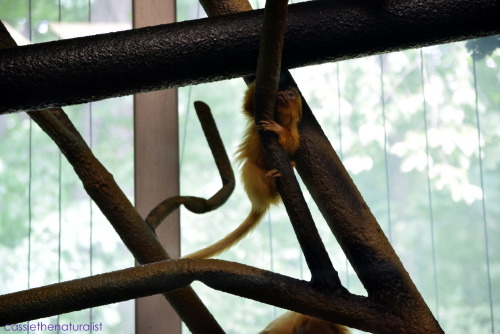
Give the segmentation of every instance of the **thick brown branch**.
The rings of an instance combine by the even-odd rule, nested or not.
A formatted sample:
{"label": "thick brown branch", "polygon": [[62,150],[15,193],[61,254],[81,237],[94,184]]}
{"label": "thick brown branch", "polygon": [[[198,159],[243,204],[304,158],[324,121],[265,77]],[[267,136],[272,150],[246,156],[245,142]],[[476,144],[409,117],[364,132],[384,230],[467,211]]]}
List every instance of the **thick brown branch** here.
{"label": "thick brown branch", "polygon": [[380,323],[398,321],[395,317],[376,304],[364,297],[347,294],[332,295],[330,291],[324,291],[314,288],[309,283],[271,272],[236,263],[217,260],[184,259],[176,261],[164,261],[109,273],[89,277],[0,296],[0,326],[10,323],[16,323],[68,312],[155,294],[165,291],[174,291],[198,280],[215,289],[273,305],[286,308],[335,322],[358,327],[372,332],[391,333],[380,329]]}
{"label": "thick brown branch", "polygon": [[[400,321],[383,323],[388,319],[381,320],[382,327],[378,333],[442,333],[442,330],[437,323],[387,240],[356,187],[349,176],[315,118],[305,100],[303,100],[304,111],[305,117],[301,125],[302,143],[298,153],[300,162],[299,172],[304,180],[330,226],[369,293],[370,299],[383,300],[388,310],[392,310],[406,324],[402,327]],[[287,80],[296,86],[291,75],[287,72]],[[380,3],[372,4],[377,7]],[[353,327],[362,328],[355,325]]]}
{"label": "thick brown branch", "polygon": [[[51,109],[38,111],[29,113],[30,117],[47,133],[58,146],[81,180],[87,192],[110,222],[128,248],[140,263],[148,263],[169,259],[169,256],[153,233],[148,227],[107,170],[97,159],[62,109]],[[208,329],[214,333],[224,333],[224,332],[190,286],[164,295],[182,319],[193,333],[204,334]],[[0,21],[0,40],[3,47],[16,44]],[[2,318],[7,322],[11,322],[11,318]],[[50,294],[47,298],[51,298]]]}
{"label": "thick brown branch", "polygon": [[[54,140],[73,167],[81,180],[87,192],[98,206],[117,232],[124,243],[141,264],[166,260],[170,258],[151,230],[147,226],[126,196],[115,182],[113,177],[95,157],[87,145],[79,140],[63,127],[50,111],[39,111],[30,115],[49,136]],[[165,294],[165,296],[192,332],[201,334],[205,333],[208,327],[216,333],[224,333],[210,313],[195,293],[189,286],[179,290]]]}
{"label": "thick brown branch", "polygon": [[[0,91],[3,95],[0,105],[0,113],[47,108],[85,102],[115,96],[250,75],[255,72],[262,11],[247,12],[109,34],[20,47],[0,52]],[[398,50],[454,41],[500,33],[500,3],[496,0],[417,0],[413,1],[385,0],[381,1],[312,1],[290,5],[283,61],[285,68],[291,68]]]}
{"label": "thick brown branch", "polygon": [[[341,286],[338,274],[334,268],[318,232],[294,174],[286,153],[279,145],[275,135],[267,132],[260,133],[262,143],[266,150],[266,154],[273,168],[280,171],[281,177],[277,179],[277,186],[289,215],[291,222],[307,263],[311,271],[313,283],[328,285],[333,288]],[[280,77],[282,53],[287,12],[287,0],[280,1],[267,1],[266,5],[260,45],[255,84],[255,121],[258,125],[263,120],[273,120],[276,106],[276,94]]]}
{"label": "thick brown branch", "polygon": [[215,1],[209,0],[199,0],[200,4],[202,5],[208,16],[212,17],[214,16],[225,15],[247,11],[253,10],[250,4],[247,0],[219,0]]}
{"label": "thick brown branch", "polygon": [[[392,312],[400,317],[406,324],[405,330],[409,333],[421,334],[428,333],[444,333],[441,329],[379,225],[318,123],[307,103],[303,101],[303,118],[300,124],[301,144],[296,155],[297,169],[300,175],[365,288],[371,300],[382,303]],[[397,324],[387,324],[394,333],[402,333]],[[289,72],[289,80],[294,81]]]}
{"label": "thick brown branch", "polygon": [[182,204],[190,211],[196,213],[205,213],[216,209],[226,202],[234,190],[235,184],[234,173],[232,169],[231,164],[211,112],[209,106],[202,102],[196,101],[194,105],[204,133],[220,174],[223,186],[218,192],[208,199],[198,197],[186,196],[177,196],[169,198],[156,206],[147,216],[146,222],[150,228],[154,230],[167,216]]}

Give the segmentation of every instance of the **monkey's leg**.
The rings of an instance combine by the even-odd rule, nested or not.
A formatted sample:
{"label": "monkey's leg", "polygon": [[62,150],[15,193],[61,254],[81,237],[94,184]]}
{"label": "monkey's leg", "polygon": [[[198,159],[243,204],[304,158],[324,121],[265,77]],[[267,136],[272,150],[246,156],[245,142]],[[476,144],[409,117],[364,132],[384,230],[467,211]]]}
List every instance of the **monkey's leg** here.
{"label": "monkey's leg", "polygon": [[254,208],[259,209],[267,209],[271,204],[275,204],[279,202],[279,195],[276,188],[274,177],[267,176],[269,171],[251,162],[246,161],[242,166],[242,177],[246,192]]}

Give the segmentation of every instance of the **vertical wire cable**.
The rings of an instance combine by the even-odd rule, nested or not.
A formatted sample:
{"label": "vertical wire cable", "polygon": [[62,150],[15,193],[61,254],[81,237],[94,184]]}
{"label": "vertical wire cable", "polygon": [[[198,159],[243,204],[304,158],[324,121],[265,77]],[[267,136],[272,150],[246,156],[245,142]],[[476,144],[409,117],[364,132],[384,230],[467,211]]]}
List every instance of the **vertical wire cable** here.
{"label": "vertical wire cable", "polygon": [[[61,264],[62,254],[62,245],[61,247],[62,239],[62,156],[60,149],[58,152],[58,230],[58,282],[61,282],[62,276]],[[58,313],[57,318],[57,324],[60,325],[60,316]],[[60,326],[57,326],[57,333],[60,333]]]}
{"label": "vertical wire cable", "polygon": [[[89,197],[89,263],[90,261],[89,268],[89,272],[90,276],[93,276],[93,203],[92,198]],[[89,147],[92,151],[93,143],[93,105],[90,101],[88,105],[89,109]],[[88,0],[88,19],[89,25],[92,21],[92,11],[91,0]],[[89,323],[93,324],[93,308],[89,308]],[[89,333],[93,333],[93,326],[91,324],[90,329]]]}
{"label": "vertical wire cable", "polygon": [[[90,262],[89,268],[89,272],[90,276],[93,276],[93,218],[93,203],[92,198],[89,197],[89,264]],[[92,104],[90,101],[89,106],[89,146],[92,150],[93,137],[93,133],[92,126],[93,122],[92,111]],[[90,324],[94,323],[93,322],[93,308],[89,308],[89,316]],[[91,325],[90,329],[90,333],[94,332]]]}
{"label": "vertical wire cable", "polygon": [[481,136],[480,115],[479,117],[478,98],[477,78],[476,65],[476,60],[473,54],[472,58],[473,62],[473,76],[474,80],[475,102],[475,108],[477,128],[478,152],[478,157],[480,173],[480,182],[482,193],[482,204],[483,226],[484,233],[485,253],[485,257],[487,273],[487,279],[489,298],[490,315],[491,325],[491,333],[494,334],[495,332],[494,321],[494,312],[492,292],[491,277],[490,266],[489,243],[489,239],[486,214],[485,191],[484,184],[483,163],[482,159]]}
{"label": "vertical wire cable", "polygon": [[381,102],[383,122],[384,136],[384,150],[385,166],[386,180],[387,206],[388,228],[388,237],[390,242],[392,243],[392,225],[391,216],[390,187],[389,176],[388,153],[388,139],[386,121],[386,108],[385,101],[384,78],[383,55],[379,55],[380,65],[380,74],[381,96]]}
{"label": "vertical wire cable", "polygon": [[[184,129],[182,138],[180,151],[179,166],[179,170],[181,170],[182,165],[183,161],[186,144],[187,136],[187,126],[189,122],[190,110],[192,91],[192,85],[190,85],[188,89],[188,96],[186,108],[186,118],[184,122]],[[196,18],[196,19],[200,18],[201,12],[201,5],[202,4],[198,3]]]}
{"label": "vertical wire cable", "polygon": [[[32,170],[33,160],[32,162],[33,142],[33,122],[31,118],[29,118],[29,142],[28,155],[29,153],[28,162],[29,166],[28,167],[28,255],[27,278],[27,286],[29,290],[31,286],[30,282],[31,280],[31,264],[32,242],[32,185],[33,179]],[[28,27],[29,31],[28,33],[30,43],[32,40],[32,0],[28,0]],[[30,333],[29,322],[28,323],[27,333]]]}
{"label": "vertical wire cable", "polygon": [[[268,234],[269,245],[270,265],[270,269],[273,273],[274,271],[274,259],[273,238],[273,230],[271,220],[271,213],[269,209],[266,215],[267,216]],[[277,314],[277,309],[274,305],[273,308],[273,318],[276,318]]]}
{"label": "vertical wire cable", "polygon": [[[338,128],[337,126],[338,132],[339,150],[339,156],[340,160],[343,160],[343,149],[342,126],[342,120],[341,103],[341,99],[340,76],[340,72],[339,61],[336,64],[336,70],[337,92],[337,98],[338,102],[337,106],[338,110]],[[345,258],[346,283],[346,287],[348,290],[350,286],[349,267],[349,262],[346,256]]]}
{"label": "vertical wire cable", "polygon": [[62,9],[61,0],[58,0],[58,22],[61,23],[62,21]]}
{"label": "vertical wire cable", "polygon": [[337,61],[336,66],[336,74],[337,88],[338,110],[338,129],[339,151],[339,156],[342,161],[343,158],[343,151],[342,124],[341,103],[341,99],[340,78],[340,73],[339,64]]}
{"label": "vertical wire cable", "polygon": [[[33,145],[33,127],[31,117],[29,120],[29,147],[28,152],[29,156],[28,179],[28,264],[27,277],[28,283],[27,285],[29,290],[31,287],[31,268],[32,246],[32,191],[33,175],[32,171],[33,163],[32,159]],[[29,325],[26,333],[30,332]]]}
{"label": "vertical wire cable", "polygon": [[269,210],[266,216],[267,216],[269,245],[270,263],[270,269],[273,273],[274,271],[274,259],[273,240],[273,230],[271,220],[271,215]]}
{"label": "vertical wire cable", "polygon": [[430,232],[431,236],[431,245],[433,269],[434,290],[435,296],[435,307],[437,320],[439,321],[439,296],[438,285],[437,262],[436,258],[435,235],[435,228],[433,212],[433,202],[431,186],[430,169],[430,155],[428,135],[428,129],[427,118],[428,120],[427,106],[425,90],[424,63],[423,51],[421,47],[420,52],[420,74],[422,94],[423,103],[424,129],[425,134],[426,156],[426,163],[427,185],[429,209]]}
{"label": "vertical wire cable", "polygon": [[184,123],[184,127],[182,139],[181,144],[180,154],[179,165],[179,169],[181,170],[183,162],[184,154],[186,145],[187,135],[187,127],[189,122],[191,98],[192,92],[192,86],[189,86],[188,91],[188,95],[186,109],[186,117]]}
{"label": "vertical wire cable", "polygon": [[[61,245],[62,237],[62,154],[60,150],[58,150],[58,227],[59,231],[58,238],[58,282],[62,281],[61,280],[61,257],[62,249]],[[58,0],[58,22],[60,23],[62,18],[61,5],[61,0]],[[58,316],[58,324],[59,322],[59,314]],[[59,333],[59,328],[57,332]]]}
{"label": "vertical wire cable", "polygon": [[[61,247],[62,241],[62,153],[58,148],[58,282],[61,282],[62,276],[61,266],[62,250],[62,245]],[[62,19],[62,11],[61,0],[58,0],[58,22],[61,23]],[[60,325],[60,316],[58,313],[57,318],[57,324]],[[60,326],[57,326],[57,333],[60,334]]]}

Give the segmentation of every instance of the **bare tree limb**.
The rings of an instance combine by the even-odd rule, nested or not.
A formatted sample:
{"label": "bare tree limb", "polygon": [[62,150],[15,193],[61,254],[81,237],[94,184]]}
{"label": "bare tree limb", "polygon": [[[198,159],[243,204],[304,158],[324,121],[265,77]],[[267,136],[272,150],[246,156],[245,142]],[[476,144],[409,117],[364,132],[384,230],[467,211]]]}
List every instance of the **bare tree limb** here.
{"label": "bare tree limb", "polygon": [[208,0],[200,0],[199,2],[203,7],[207,14],[211,17],[215,16],[232,14],[247,11],[253,10],[250,4],[247,0],[220,0],[216,1]]}
{"label": "bare tree limb", "polygon": [[[382,303],[388,311],[400,317],[405,324],[405,332],[417,334],[444,333],[435,319],[388,240],[327,138],[306,102],[303,100],[303,117],[299,127],[301,135],[301,144],[296,154],[297,170],[359,278],[368,293],[370,300]],[[403,329],[392,323],[387,325],[396,333],[402,333]],[[294,80],[288,72],[289,80]]]}
{"label": "bare tree limb", "polygon": [[[0,326],[36,319],[49,316],[155,294],[167,291],[174,291],[189,285],[195,280],[199,280],[211,288],[280,307],[284,307],[298,312],[310,314],[329,321],[345,323],[351,326],[381,333],[395,333],[382,328],[385,322],[398,322],[397,318],[392,314],[385,312],[384,308],[364,297],[344,293],[332,294],[331,290],[324,291],[313,287],[310,283],[268,271],[232,262],[217,260],[183,259],[174,261],[164,261],[113,272],[27,290],[0,296]],[[402,334],[408,333],[401,330]]]}
{"label": "bare tree limb", "polygon": [[[268,132],[261,132],[260,136],[268,158],[274,168],[280,171],[281,177],[277,179],[277,186],[288,213],[297,238],[302,249],[307,263],[311,271],[313,284],[328,285],[332,288],[341,288],[340,278],[334,268],[319,234],[295,176],[288,157],[283,148],[278,144],[276,135]],[[266,1],[263,24],[255,82],[255,121],[257,125],[264,120],[273,120],[276,106],[276,95],[280,77],[282,53],[287,12],[287,0],[279,1]]]}
{"label": "bare tree limb", "polygon": [[[111,175],[95,156],[62,109],[53,109],[51,110],[43,110],[29,113],[30,117],[50,136],[73,167],[83,184],[85,189],[112,225],[124,243],[132,253],[139,263],[148,263],[171,259],[154,234],[145,223]],[[204,334],[207,330],[222,334],[224,332],[190,286],[176,291],[165,293],[165,296],[182,319],[193,333]],[[15,46],[15,43],[6,30],[4,25],[0,22],[0,39],[2,47]],[[9,318],[0,318],[7,322],[13,321]]]}
{"label": "bare tree limb", "polygon": [[[255,72],[262,10],[240,13],[114,33],[14,48],[0,52],[0,90],[3,96],[0,106],[0,113],[42,109],[97,100],[109,97],[250,75]],[[342,1],[311,1],[290,5],[283,61],[284,68],[291,68],[459,40],[500,33],[500,3],[496,0],[424,0]]]}
{"label": "bare tree limb", "polygon": [[195,101],[194,105],[204,133],[220,174],[223,186],[218,192],[208,199],[190,196],[175,196],[167,199],[155,207],[148,215],[145,221],[148,226],[153,230],[172,212],[182,204],[190,211],[196,213],[205,213],[216,209],[226,202],[234,190],[235,184],[234,172],[233,172],[230,161],[225,149],[209,107],[209,106],[200,101]]}
{"label": "bare tree limb", "polygon": [[[382,302],[388,311],[398,316],[404,325],[399,322],[380,321],[385,327],[369,330],[375,333],[408,333],[423,334],[443,332],[422,298],[359,192],[315,118],[305,99],[303,99],[304,117],[300,124],[301,144],[297,153],[298,164],[297,169],[333,232],[368,292],[371,300]],[[288,71],[286,81],[296,84]],[[356,324],[351,327],[362,329]],[[380,3],[372,3],[376,8]]]}

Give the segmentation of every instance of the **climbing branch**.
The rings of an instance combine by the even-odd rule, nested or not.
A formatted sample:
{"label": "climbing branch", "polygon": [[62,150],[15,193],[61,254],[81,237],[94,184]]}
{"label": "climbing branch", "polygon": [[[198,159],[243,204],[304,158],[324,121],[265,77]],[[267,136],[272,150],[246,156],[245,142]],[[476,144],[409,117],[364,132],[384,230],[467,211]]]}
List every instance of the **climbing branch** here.
{"label": "climbing branch", "polygon": [[[113,177],[94,155],[62,109],[53,109],[29,112],[30,117],[42,128],[57,145],[72,166],[82,182],[86,191],[109,221],[125,244],[139,263],[143,264],[171,259],[152,231],[145,223],[116,182]],[[175,310],[193,333],[204,334],[208,331],[222,334],[224,332],[190,286],[176,291],[165,293],[165,296]],[[15,43],[8,33],[3,24],[0,24],[1,47],[13,47]],[[11,318],[0,318],[11,323]]]}
{"label": "climbing branch", "polygon": [[264,270],[232,262],[216,260],[184,259],[173,261],[165,261],[46,286],[0,296],[0,327],[6,324],[16,323],[127,300],[179,289],[191,284],[194,280],[198,280],[211,288],[279,307],[285,307],[303,313],[311,314],[322,319],[339,322],[367,330],[377,329],[377,333],[394,333],[393,331],[383,330],[380,323],[389,322],[399,322],[395,316],[385,312],[383,308],[364,297],[344,293],[332,294],[330,290],[325,291],[314,288],[307,282]]}
{"label": "climbing branch", "polygon": [[[397,316],[397,321],[381,318],[377,328],[374,327],[368,331],[375,333],[410,333],[415,334],[444,333],[441,329],[378,224],[314,116],[305,99],[303,99],[303,117],[299,125],[301,144],[296,154],[297,166],[300,175],[314,199],[369,295],[369,300],[380,302],[387,311]],[[283,80],[297,87],[290,73],[286,71]],[[353,327],[361,329],[356,323]]]}
{"label": "climbing branch", "polygon": [[[1,113],[40,109],[84,102],[134,93],[245,76],[255,72],[263,10],[248,12],[100,35],[20,47],[0,51],[0,90],[2,94]],[[283,61],[285,69],[364,56],[496,34],[500,33],[499,4],[497,0],[424,0],[413,1],[386,0],[382,1],[310,1],[289,6]]]}
{"label": "climbing branch", "polygon": [[[307,263],[311,271],[313,284],[328,285],[332,288],[337,288],[341,286],[339,277],[333,266],[315,225],[313,219],[294,174],[288,156],[282,147],[278,144],[276,136],[269,132],[260,132],[260,136],[268,158],[273,168],[279,170],[281,177],[277,178],[277,187],[286,208],[296,235],[305,257]],[[280,76],[283,44],[287,12],[287,0],[267,1],[265,10],[260,44],[255,83],[255,121],[257,125],[264,120],[274,120],[276,104],[276,97]]]}
{"label": "climbing branch", "polygon": [[209,106],[202,102],[196,101],[194,105],[204,133],[220,174],[223,186],[218,192],[208,199],[190,196],[175,196],[167,199],[156,206],[148,215],[145,221],[148,226],[154,231],[158,226],[167,216],[181,205],[183,205],[190,211],[196,213],[205,213],[216,209],[225,203],[234,190],[235,184],[234,174],[228,157],[221,138],[210,110]]}

